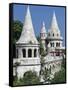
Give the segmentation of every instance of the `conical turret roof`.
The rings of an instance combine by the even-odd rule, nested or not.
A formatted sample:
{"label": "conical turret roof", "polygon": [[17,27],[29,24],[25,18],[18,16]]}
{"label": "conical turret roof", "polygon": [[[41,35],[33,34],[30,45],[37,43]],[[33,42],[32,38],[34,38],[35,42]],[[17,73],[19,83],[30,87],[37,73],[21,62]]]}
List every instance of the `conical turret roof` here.
{"label": "conical turret roof", "polygon": [[59,27],[57,22],[57,18],[56,17],[55,12],[53,12],[52,22],[51,23],[50,32],[53,33],[57,34],[57,32],[60,36],[60,32]]}
{"label": "conical turret roof", "polygon": [[21,35],[19,39],[16,43],[18,44],[19,43],[27,43],[32,42],[34,44],[38,44],[38,42],[35,36],[34,31],[33,24],[32,23],[31,16],[29,8],[29,7],[28,5],[27,10],[24,22],[22,31]]}
{"label": "conical turret roof", "polygon": [[48,38],[50,39],[54,38],[53,39],[57,38],[55,39],[62,39],[62,37],[60,35],[60,30],[58,25],[57,20],[55,13],[54,11],[52,19],[51,26],[48,33]]}

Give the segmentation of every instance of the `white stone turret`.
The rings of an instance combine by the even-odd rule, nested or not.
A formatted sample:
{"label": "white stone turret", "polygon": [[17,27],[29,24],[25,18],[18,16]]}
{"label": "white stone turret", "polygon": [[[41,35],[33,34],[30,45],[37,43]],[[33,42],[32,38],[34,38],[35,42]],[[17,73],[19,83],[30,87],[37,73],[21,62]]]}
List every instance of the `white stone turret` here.
{"label": "white stone turret", "polygon": [[[37,51],[38,53],[37,53],[37,57],[39,55],[38,49],[39,49],[39,44],[36,38],[34,33],[33,24],[32,24],[31,14],[30,14],[29,6],[27,7],[27,11],[25,16],[25,20],[24,20],[23,28],[21,33],[21,35],[18,41],[16,42],[16,47],[18,51],[18,56],[19,58],[23,58],[23,56],[25,56],[25,57],[29,57],[28,52],[29,49],[31,48],[31,49],[36,49],[37,48]],[[24,51],[26,52],[25,50],[23,51],[23,49],[25,49],[28,48],[26,55],[24,55]],[[34,55],[31,56],[33,58],[34,57],[35,58]],[[32,54],[34,54],[31,50]],[[32,56],[33,56],[33,57]]]}
{"label": "white stone turret", "polygon": [[[20,67],[19,65],[17,69],[18,73],[18,78],[24,77],[23,76],[23,74],[28,71],[33,70],[31,71],[36,71],[39,76],[40,67],[40,63],[39,50],[39,44],[35,36],[34,31],[34,30],[31,17],[30,13],[29,6],[28,6],[25,18],[22,31],[21,35],[19,39],[16,43],[16,56],[17,58],[16,63],[18,61],[20,63]],[[14,61],[15,63],[15,60]]]}
{"label": "white stone turret", "polygon": [[33,26],[30,12],[29,7],[30,6],[28,6],[25,18],[22,31],[21,35],[18,41],[16,43],[18,44],[19,43],[23,44],[21,43],[27,43],[32,42],[34,44],[38,44],[38,42],[36,38],[34,33],[34,29]]}
{"label": "white stone turret", "polygon": [[[63,39],[60,34],[60,31],[57,21],[57,19],[54,11],[51,24],[50,29],[48,33],[47,40],[50,45],[50,47],[48,47],[48,50],[50,48],[51,52],[53,52],[53,49],[60,47],[62,47],[62,41]],[[55,52],[56,52],[56,51],[55,50]]]}
{"label": "white stone turret", "polygon": [[40,34],[41,42],[44,48],[45,49],[46,49],[45,40],[47,36],[46,32],[45,23],[43,22]]}

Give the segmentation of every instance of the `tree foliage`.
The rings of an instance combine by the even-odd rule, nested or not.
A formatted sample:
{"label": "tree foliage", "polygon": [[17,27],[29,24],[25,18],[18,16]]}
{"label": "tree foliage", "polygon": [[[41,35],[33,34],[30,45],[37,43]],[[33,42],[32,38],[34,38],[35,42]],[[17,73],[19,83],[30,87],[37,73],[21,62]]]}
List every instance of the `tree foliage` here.
{"label": "tree foliage", "polygon": [[40,44],[40,36],[37,36],[37,39]]}
{"label": "tree foliage", "polygon": [[15,43],[19,38],[20,37],[23,25],[22,22],[21,22],[17,20],[15,21],[13,21],[12,24],[12,28],[13,32],[12,30],[13,34],[13,42]]}
{"label": "tree foliage", "polygon": [[40,40],[40,53],[43,57],[44,52],[44,48],[42,42]]}
{"label": "tree foliage", "polygon": [[16,42],[19,38],[20,37],[23,26],[23,24],[19,21],[17,20],[12,22],[12,28],[11,26],[12,31],[12,35],[13,39],[12,37],[13,49],[13,57],[16,58],[16,48],[15,44]]}
{"label": "tree foliage", "polygon": [[62,67],[66,69],[66,57],[65,59],[63,55],[62,66]]}
{"label": "tree foliage", "polygon": [[51,82],[52,83],[62,83],[66,82],[66,75],[65,77],[66,73],[65,75],[65,69],[63,67],[60,71],[55,73],[54,77]]}

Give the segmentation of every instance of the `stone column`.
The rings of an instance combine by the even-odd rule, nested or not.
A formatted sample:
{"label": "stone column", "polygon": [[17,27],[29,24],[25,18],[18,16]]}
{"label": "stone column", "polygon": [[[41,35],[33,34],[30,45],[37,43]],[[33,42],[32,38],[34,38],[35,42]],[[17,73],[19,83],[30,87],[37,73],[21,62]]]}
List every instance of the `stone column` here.
{"label": "stone column", "polygon": [[32,49],[32,58],[34,58],[34,49]]}
{"label": "stone column", "polygon": [[23,52],[21,47],[21,59],[23,56]]}
{"label": "stone column", "polygon": [[39,53],[37,48],[36,56],[39,57]]}
{"label": "stone column", "polygon": [[19,47],[18,52],[18,58],[21,58],[20,49]]}
{"label": "stone column", "polygon": [[28,48],[24,49],[26,50],[26,58],[28,58]]}
{"label": "stone column", "polygon": [[62,40],[60,43],[60,47],[62,47]]}

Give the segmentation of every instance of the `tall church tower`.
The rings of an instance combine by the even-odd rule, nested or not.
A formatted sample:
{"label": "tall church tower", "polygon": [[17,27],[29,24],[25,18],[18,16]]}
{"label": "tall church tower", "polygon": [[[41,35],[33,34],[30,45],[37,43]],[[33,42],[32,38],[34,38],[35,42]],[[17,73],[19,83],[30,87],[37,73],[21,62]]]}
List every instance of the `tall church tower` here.
{"label": "tall church tower", "polygon": [[43,46],[44,50],[46,50],[46,42],[45,44],[46,40],[45,42],[47,36],[46,32],[45,23],[43,22],[40,34],[41,42]]}

